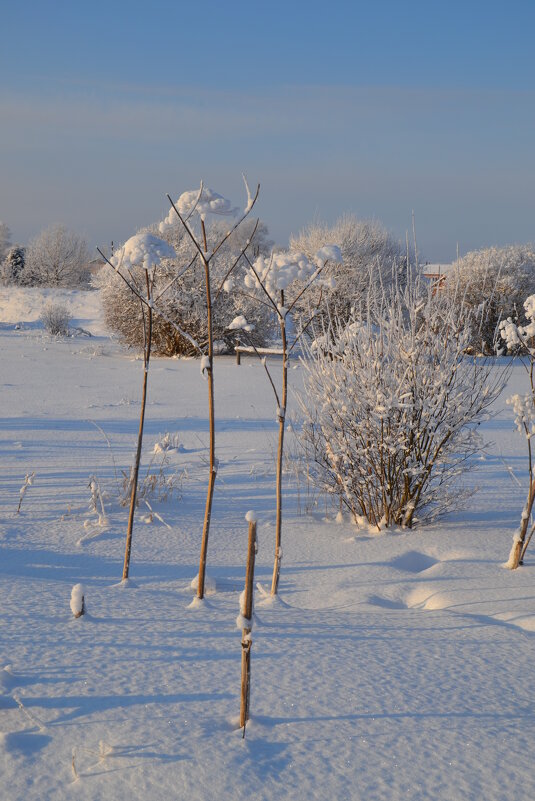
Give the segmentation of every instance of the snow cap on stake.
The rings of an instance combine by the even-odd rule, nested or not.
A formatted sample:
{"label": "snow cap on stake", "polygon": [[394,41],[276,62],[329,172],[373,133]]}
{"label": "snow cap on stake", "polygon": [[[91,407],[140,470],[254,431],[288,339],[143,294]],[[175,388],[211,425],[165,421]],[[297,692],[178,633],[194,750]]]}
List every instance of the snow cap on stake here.
{"label": "snow cap on stake", "polygon": [[85,591],[82,584],[78,583],[72,587],[71,593],[70,606],[72,612],[75,618],[81,617],[85,612]]}

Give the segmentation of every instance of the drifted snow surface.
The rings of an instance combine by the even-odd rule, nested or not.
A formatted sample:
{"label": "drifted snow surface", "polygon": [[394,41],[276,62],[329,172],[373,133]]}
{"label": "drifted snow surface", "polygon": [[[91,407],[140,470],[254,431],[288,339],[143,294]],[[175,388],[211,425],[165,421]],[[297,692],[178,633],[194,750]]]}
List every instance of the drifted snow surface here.
{"label": "drifted snow surface", "polygon": [[[535,798],[531,744],[534,740],[535,546],[524,568],[513,572],[502,569],[525,497],[524,446],[502,399],[498,416],[483,427],[490,451],[468,482],[481,488],[468,508],[425,530],[377,535],[357,529],[297,480],[292,465],[285,475],[283,559],[279,599],[256,591],[252,654],[251,718],[244,740],[236,725],[239,712],[241,637],[234,624],[244,582],[248,527],[244,514],[254,507],[258,520],[257,583],[270,587],[274,541],[274,456],[277,428],[275,403],[258,360],[215,359],[218,471],[207,559],[216,592],[192,607],[191,581],[197,573],[207,477],[206,387],[196,361],[155,359],[151,369],[144,458],[145,471],[155,444],[167,432],[180,435],[181,449],[168,456],[182,476],[181,499],[151,504],[168,525],[139,522],[134,529],[130,582],[121,584],[127,510],[116,502],[115,471],[128,470],[134,452],[143,364],[105,338],[53,340],[36,325],[15,330],[0,302],[1,393],[0,468],[0,796],[7,801],[181,799],[200,801],[359,799],[366,801],[508,801]],[[89,509],[89,477],[94,475],[104,493],[108,525],[99,527],[97,514]],[[75,621],[69,607],[71,588],[82,582],[88,613]],[[16,516],[20,485],[31,470],[36,476]],[[524,374],[514,369],[508,394],[523,391]],[[99,322],[94,310],[77,316],[87,321]],[[291,371],[291,382],[300,384],[300,368]],[[522,488],[512,481],[508,467],[520,478]]]}

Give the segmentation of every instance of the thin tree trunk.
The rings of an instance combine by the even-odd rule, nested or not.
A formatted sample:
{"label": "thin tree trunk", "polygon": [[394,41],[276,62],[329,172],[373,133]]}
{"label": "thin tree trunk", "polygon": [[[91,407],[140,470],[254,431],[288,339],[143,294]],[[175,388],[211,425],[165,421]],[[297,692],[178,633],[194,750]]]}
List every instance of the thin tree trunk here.
{"label": "thin tree trunk", "polygon": [[523,559],[529,543],[529,538],[526,542],[526,537],[528,530],[532,510],[535,499],[535,479],[531,479],[530,484],[527,501],[523,511],[518,535],[515,537],[507,565],[512,570],[516,569],[523,563]]}
{"label": "thin tree trunk", "polygon": [[[529,486],[528,495],[522,515],[518,534],[514,539],[507,565],[512,570],[516,569],[523,564],[523,559],[531,538],[526,539],[528,529],[534,502],[535,502],[535,479],[533,465],[533,454],[531,444],[531,439],[526,424],[524,423],[525,432],[527,437],[529,464]],[[532,398],[535,398],[535,392],[533,370],[533,360],[531,363],[530,378]]]}
{"label": "thin tree trunk", "polygon": [[253,600],[254,573],[256,546],[256,521],[249,521],[247,567],[246,566],[245,596],[241,612],[244,619],[251,624],[243,627],[242,632],[241,685],[240,726],[243,730],[243,737],[245,737],[245,729],[246,723],[249,718],[250,686],[250,658],[252,642],[251,634],[252,628]]}
{"label": "thin tree trunk", "polygon": [[132,484],[131,489],[130,505],[127,532],[122,580],[128,579],[131,553],[132,536],[135,512],[138,479],[141,456],[147,393],[149,364],[151,352],[152,324],[151,292],[148,271],[145,270],[148,304],[146,314],[142,306],[144,325],[144,371],[142,397],[136,454],[133,472],[131,479]]}
{"label": "thin tree trunk", "polygon": [[[207,312],[208,344],[208,353],[209,365],[207,371],[208,392],[209,400],[209,479],[205,510],[199,567],[197,595],[200,600],[204,597],[205,587],[205,579],[208,543],[214,487],[217,471],[215,456],[215,427],[214,404],[213,357],[213,333],[211,292],[209,263],[203,258],[205,273]],[[207,244],[205,226],[202,220],[202,227],[205,255],[207,252]]]}
{"label": "thin tree trunk", "polygon": [[[282,474],[285,420],[287,401],[287,372],[288,368],[287,359],[287,344],[285,318],[281,317],[280,322],[283,357],[281,407],[278,412],[279,431],[276,476],[276,531],[275,556],[271,590],[271,595],[276,595],[278,591],[282,556]],[[281,292],[281,305],[284,306],[284,296]]]}

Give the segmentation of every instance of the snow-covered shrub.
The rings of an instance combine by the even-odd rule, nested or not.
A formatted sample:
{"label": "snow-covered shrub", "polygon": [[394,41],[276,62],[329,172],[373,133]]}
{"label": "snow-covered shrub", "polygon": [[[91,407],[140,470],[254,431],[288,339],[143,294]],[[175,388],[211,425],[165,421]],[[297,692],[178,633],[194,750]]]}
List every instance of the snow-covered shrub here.
{"label": "snow-covered shrub", "polygon": [[446,278],[445,291],[462,299],[463,304],[475,312],[473,316],[473,332],[470,345],[478,352],[492,353],[497,327],[500,321],[510,317],[513,321],[517,321],[524,299],[535,291],[535,246],[530,244],[501,247],[492,247],[469,252],[456,263],[453,272]]}
{"label": "snow-covered shrub", "polygon": [[[165,451],[155,450],[144,474],[139,476],[135,502],[137,507],[148,502],[164,502],[173,498],[179,498],[181,494],[184,471],[178,469],[176,465],[172,463],[170,456],[173,455],[173,448]],[[130,502],[132,482],[132,472],[122,471],[122,477],[118,499],[121,506],[126,506]]]}
{"label": "snow-covered shrub", "polygon": [[386,526],[412,527],[416,522],[444,512],[460,498],[450,490],[460,474],[470,466],[470,458],[480,447],[475,428],[503,385],[503,375],[483,361],[464,355],[471,336],[470,316],[456,304],[446,305],[430,293],[425,295],[418,281],[368,306],[361,315],[354,314],[348,326],[333,321],[310,347],[304,362],[305,388],[301,401],[304,417],[302,438],[309,459],[311,476],[346,505],[357,522],[361,519],[380,529]]}
{"label": "snow-covered shrub", "polygon": [[[189,270],[182,271],[195,257],[195,247],[183,229],[175,225],[165,228],[159,235],[176,249],[176,257],[162,262],[155,280],[154,297],[166,287],[170,287],[155,303],[152,339],[154,351],[162,355],[199,355],[192,343],[181,335],[173,325],[175,323],[204,349],[207,338],[207,314],[203,264],[198,258]],[[119,334],[126,344],[132,347],[141,347],[143,343],[143,319],[139,301],[119,277],[108,269],[103,268],[93,282],[100,288],[105,320],[109,329]],[[228,330],[228,322],[240,309],[251,315],[254,306],[255,326],[254,343],[263,346],[273,327],[273,316],[261,306],[259,310],[252,300],[237,299],[233,293],[220,292],[213,300],[213,337],[219,344],[219,352],[232,350],[237,338],[235,333]],[[212,285],[217,288],[252,233],[253,224],[247,219],[231,236],[210,263]],[[227,227],[217,220],[207,228],[208,249],[212,250],[225,234]],[[260,224],[252,244],[252,252],[267,252],[271,244],[267,237],[267,229]],[[160,229],[155,225],[146,230],[157,233]],[[139,281],[142,277],[134,270],[134,277]]]}
{"label": "snow-covered shrub", "polygon": [[348,321],[353,305],[358,305],[370,296],[378,296],[394,283],[404,284],[407,271],[407,251],[378,221],[362,220],[350,214],[345,214],[330,226],[324,223],[314,222],[290,239],[290,249],[303,252],[310,259],[322,246],[335,242],[340,246],[342,257],[341,261],[331,261],[323,274],[324,279],[333,278],[332,286],[317,286],[296,304],[295,315],[309,317],[309,308],[317,306],[328,316],[341,321]]}
{"label": "snow-covered shrub", "polygon": [[71,287],[88,283],[88,272],[89,252],[85,240],[75,233],[60,225],[55,225],[43,231],[29,243],[26,252],[25,265],[20,277],[20,282],[26,285],[58,286]]}
{"label": "snow-covered shrub", "polygon": [[535,294],[531,295],[523,302],[527,322],[523,325],[516,323],[510,318],[500,323],[500,336],[509,351],[513,351],[520,357],[529,377],[529,391],[523,395],[517,394],[507,400],[512,407],[518,432],[525,436],[527,444],[528,466],[528,493],[521,517],[519,528],[515,534],[507,565],[512,570],[523,564],[523,558],[535,529],[535,524],[531,525],[533,508],[535,501],[535,472],[531,442],[535,434]]}
{"label": "snow-covered shrub", "polygon": [[66,336],[69,332],[69,325],[71,321],[71,316],[69,310],[64,304],[51,302],[45,306],[40,316],[40,320],[48,333],[54,336]]}

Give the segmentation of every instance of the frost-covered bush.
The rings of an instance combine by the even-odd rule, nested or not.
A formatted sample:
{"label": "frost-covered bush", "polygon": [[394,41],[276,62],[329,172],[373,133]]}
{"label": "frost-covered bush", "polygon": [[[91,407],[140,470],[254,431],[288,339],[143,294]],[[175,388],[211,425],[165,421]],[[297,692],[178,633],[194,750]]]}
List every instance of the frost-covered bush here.
{"label": "frost-covered bush", "polygon": [[[155,298],[168,286],[155,305],[152,340],[154,351],[162,355],[198,355],[191,342],[182,336],[173,325],[174,322],[203,348],[206,344],[207,330],[206,294],[202,261],[198,257],[190,269],[183,271],[196,255],[195,247],[183,229],[175,225],[160,232],[158,226],[152,226],[146,231],[155,232],[176,249],[176,258],[162,261],[157,274],[154,289]],[[141,347],[143,343],[143,319],[139,300],[116,274],[104,267],[93,281],[100,288],[105,321],[109,329],[119,334],[125,343],[132,347]],[[227,328],[229,320],[242,310],[255,318],[254,343],[261,346],[269,337],[274,324],[274,317],[263,308],[258,309],[254,301],[236,297],[233,293],[222,292],[213,298],[213,335],[219,351],[231,351],[236,341],[236,334]],[[217,288],[252,232],[253,224],[247,220],[232,235],[211,262],[212,287]],[[252,252],[267,252],[271,246],[265,226],[260,225],[252,244]],[[221,239],[228,227],[215,221],[207,229],[209,251]],[[139,270],[133,272],[137,281],[143,278]]]}
{"label": "frost-covered bush", "polygon": [[510,317],[513,321],[517,321],[524,299],[535,291],[535,246],[530,244],[502,247],[492,247],[469,252],[456,263],[454,270],[445,283],[446,291],[462,299],[463,304],[475,312],[473,316],[473,332],[470,345],[478,352],[492,353],[497,327],[500,321]]}
{"label": "frost-covered bush", "polygon": [[43,310],[40,316],[40,320],[48,333],[54,336],[66,336],[69,332],[69,325],[71,321],[71,315],[67,307],[61,303],[49,303]]}
{"label": "frost-covered bush", "polygon": [[471,336],[470,317],[456,304],[447,305],[422,290],[418,282],[376,301],[359,316],[354,314],[348,326],[333,322],[311,346],[304,362],[305,389],[301,399],[304,416],[302,438],[310,464],[311,476],[328,491],[338,496],[354,517],[379,528],[395,524],[406,528],[443,512],[460,497],[451,488],[481,445],[474,429],[501,388],[502,377],[484,362],[464,355]]}
{"label": "frost-covered bush", "polygon": [[19,280],[26,285],[37,286],[62,286],[71,287],[87,284],[89,255],[87,244],[83,238],[61,225],[54,225],[43,231],[29,243],[26,252],[24,269]]}
{"label": "frost-covered bush", "polygon": [[330,226],[324,223],[312,223],[298,234],[290,238],[290,250],[303,251],[309,259],[322,247],[335,241],[339,246],[342,254],[341,262],[331,261],[323,275],[324,279],[333,278],[332,287],[317,286],[296,305],[296,314],[308,317],[310,308],[317,305],[331,318],[345,321],[349,319],[352,307],[365,301],[370,295],[378,296],[395,282],[404,284],[407,271],[407,251],[378,221],[362,220],[347,213]]}

